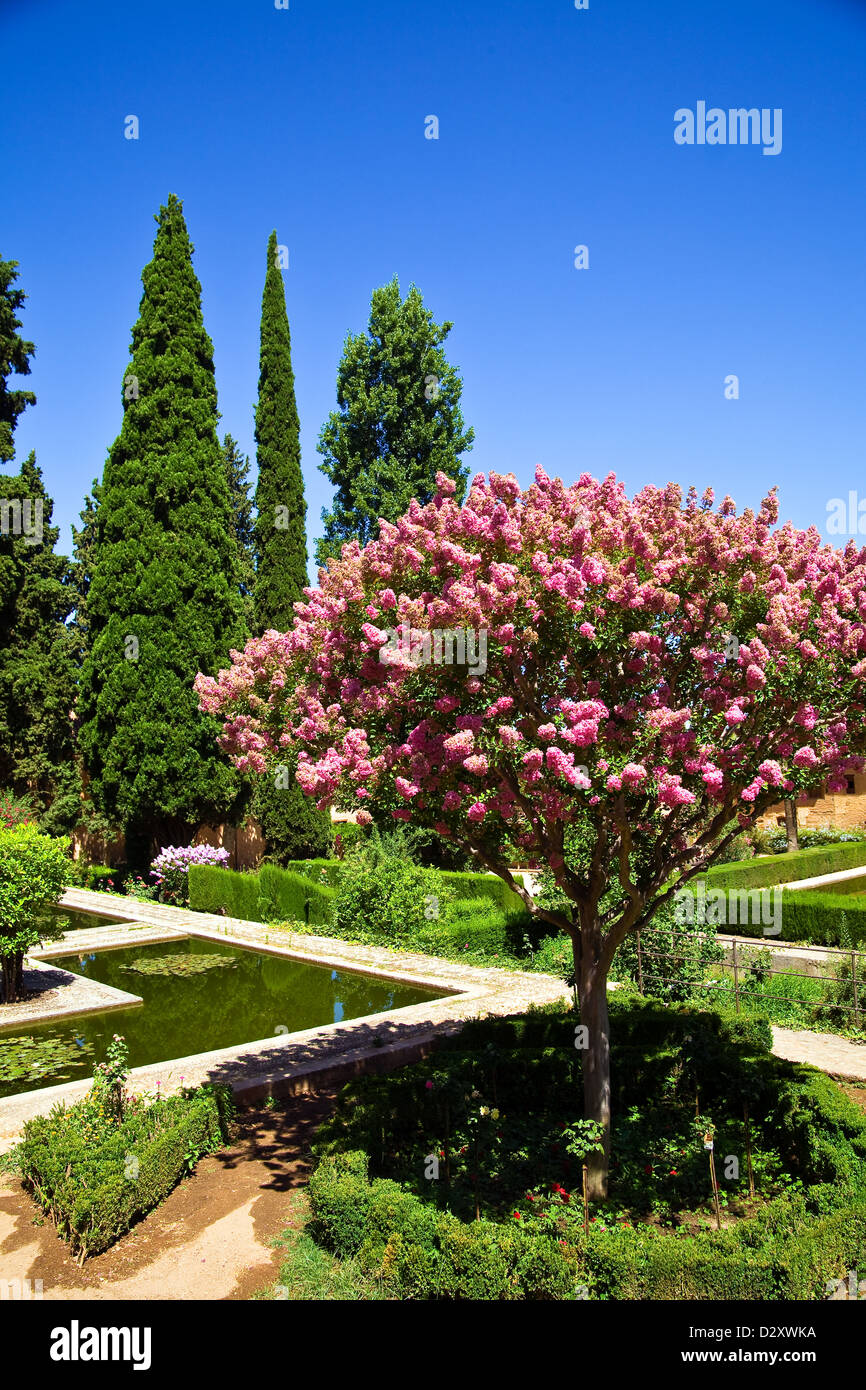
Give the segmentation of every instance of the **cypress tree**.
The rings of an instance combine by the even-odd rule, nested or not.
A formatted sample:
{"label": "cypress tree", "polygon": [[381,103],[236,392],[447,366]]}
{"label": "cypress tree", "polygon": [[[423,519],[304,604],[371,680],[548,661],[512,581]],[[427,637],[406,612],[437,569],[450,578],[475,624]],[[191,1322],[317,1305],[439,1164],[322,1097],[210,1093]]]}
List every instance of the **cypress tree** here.
{"label": "cypress tree", "polygon": [[60,529],[52,525],[53,503],[44,488],[41,472],[31,452],[18,475],[0,475],[0,785],[29,798],[38,811],[43,828],[58,833],[71,828],[77,818],[79,806],[72,714],[75,697],[75,644],[66,622],[76,603],[71,565],[66,557],[54,553]]}
{"label": "cypress tree", "polygon": [[250,497],[248,480],[249,460],[230,434],[226,434],[223,443],[223,458],[231,506],[231,534],[236,546],[238,578],[246,628],[248,632],[253,629],[253,594],[255,579],[253,503]]}
{"label": "cypress tree", "polygon": [[34,344],[21,338],[17,331],[23,325],[16,315],[26,297],[23,291],[14,287],[18,277],[16,261],[6,261],[0,258],[0,463],[7,463],[14,458],[13,434],[18,418],[27,406],[36,403],[34,392],[23,390],[9,390],[7,383],[11,374],[28,375],[31,369],[29,360],[35,351]]}
{"label": "cypress tree", "polygon": [[81,678],[80,739],[94,805],[126,831],[129,859],[140,861],[158,841],[179,839],[200,822],[218,820],[231,810],[240,782],[218,751],[216,722],[200,714],[193,683],[198,670],[213,674],[227,664],[229,649],[242,644],[244,632],[228,484],[216,429],[218,417],[212,345],[203,324],[200,286],[191,261],[192,250],[180,202],[173,194],[159,212],[153,258],[144,270],[140,315],[132,331],[131,361],[123,380],[123,423],[106,461],[96,522],[93,565],[85,604],[90,643]]}
{"label": "cypress tree", "polygon": [[269,237],[261,319],[259,392],[255,418],[258,476],[255,498],[257,515],[255,525],[256,580],[254,594],[255,625],[258,634],[269,629],[287,631],[294,622],[293,604],[303,597],[302,591],[307,585],[306,506],[300,460],[299,424],[291,359],[291,344],[282,273],[278,261],[277,237],[275,230]]}
{"label": "cypress tree", "polygon": [[316,561],[321,565],[348,541],[356,538],[363,547],[378,534],[378,519],[394,521],[404,514],[413,498],[425,505],[435,493],[435,475],[440,470],[456,481],[458,501],[463,499],[468,472],[458,457],[472,446],[475,431],[465,429],[460,404],[463,380],[447,361],[441,347],[454,324],[447,322],[437,326],[414,285],[402,301],[397,277],[373,293],[367,333],[348,336],[338,371],[338,411],[332,413],[321,432],[317,449],[325,461],[318,466],[337,490],[331,509],[321,511],[326,533],[316,544]]}

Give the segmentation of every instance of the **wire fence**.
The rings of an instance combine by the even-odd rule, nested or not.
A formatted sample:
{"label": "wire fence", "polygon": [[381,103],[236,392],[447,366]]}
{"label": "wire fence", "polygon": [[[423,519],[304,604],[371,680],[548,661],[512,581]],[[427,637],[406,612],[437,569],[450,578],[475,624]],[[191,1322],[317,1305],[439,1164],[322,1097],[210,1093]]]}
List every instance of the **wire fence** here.
{"label": "wire fence", "polygon": [[[866,952],[853,948],[803,945],[785,946],[752,943],[733,936],[719,939],[719,944],[727,950],[726,957],[714,967],[727,974],[720,980],[706,979],[694,982],[699,991],[732,993],[736,1012],[740,1012],[742,1003],[754,1004],[763,998],[769,1003],[787,1003],[844,1016],[852,1029],[866,1031]],[[669,986],[671,979],[671,967],[692,957],[689,951],[653,949],[639,931],[636,935],[636,971],[638,988],[642,994],[655,985]],[[773,983],[767,991],[767,983],[781,978],[807,980],[823,987],[824,999],[805,998],[802,991],[798,994],[780,992]],[[693,935],[674,931],[669,934],[674,942],[679,936],[693,944]],[[810,969],[797,969],[796,965],[809,963]]]}

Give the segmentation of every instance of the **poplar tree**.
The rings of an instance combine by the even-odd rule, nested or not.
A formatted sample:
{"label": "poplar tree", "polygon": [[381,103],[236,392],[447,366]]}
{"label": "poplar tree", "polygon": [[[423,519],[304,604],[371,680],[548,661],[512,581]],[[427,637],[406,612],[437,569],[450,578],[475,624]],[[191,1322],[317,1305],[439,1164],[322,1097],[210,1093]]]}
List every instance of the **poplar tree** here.
{"label": "poplar tree", "polygon": [[380,517],[392,522],[404,515],[412,498],[425,505],[436,494],[435,477],[440,470],[457,483],[457,500],[462,502],[468,473],[459,456],[471,448],[475,431],[465,428],[461,408],[462,380],[441,349],[454,324],[447,322],[437,325],[415,285],[402,300],[397,277],[373,293],[367,333],[347,337],[337,379],[338,410],[330,415],[321,432],[317,449],[325,461],[318,466],[336,489],[331,508],[321,511],[326,533],[315,549],[320,566],[332,555],[339,555],[343,544],[356,538],[362,547],[377,536]]}

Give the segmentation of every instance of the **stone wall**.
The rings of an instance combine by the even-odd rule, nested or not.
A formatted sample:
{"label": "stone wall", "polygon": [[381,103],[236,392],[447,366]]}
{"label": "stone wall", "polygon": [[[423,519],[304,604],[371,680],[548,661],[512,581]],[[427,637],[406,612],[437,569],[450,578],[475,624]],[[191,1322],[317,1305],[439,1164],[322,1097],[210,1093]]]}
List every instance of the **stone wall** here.
{"label": "stone wall", "polygon": [[[853,776],[854,790],[846,793],[825,793],[819,796],[805,798],[797,804],[798,824],[801,828],[831,827],[846,830],[866,828],[866,774]],[[771,829],[784,824],[784,806],[779,803],[758,819],[760,828]]]}

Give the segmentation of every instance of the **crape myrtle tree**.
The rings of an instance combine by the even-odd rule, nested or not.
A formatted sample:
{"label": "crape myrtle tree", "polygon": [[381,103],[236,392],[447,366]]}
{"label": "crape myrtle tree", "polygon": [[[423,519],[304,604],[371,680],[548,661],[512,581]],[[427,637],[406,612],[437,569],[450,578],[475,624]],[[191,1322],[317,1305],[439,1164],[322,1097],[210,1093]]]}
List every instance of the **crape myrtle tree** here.
{"label": "crape myrtle tree", "polygon": [[89,778],[88,790],[96,810],[125,829],[129,858],[147,862],[154,842],[174,842],[203,820],[210,823],[233,809],[240,779],[215,747],[213,725],[198,711],[191,683],[197,670],[216,671],[245,636],[231,504],[223,454],[216,432],[218,416],[212,345],[203,323],[200,285],[192,265],[192,250],[180,202],[173,194],[159,213],[152,261],[144,268],[140,313],[132,333],[131,360],[123,378],[123,423],[106,461],[96,517],[83,519],[93,560],[86,596],[87,650],[80,681],[80,744]]}
{"label": "crape myrtle tree", "polygon": [[462,381],[456,369],[447,361],[442,346],[454,324],[436,324],[418,289],[413,285],[403,300],[397,278],[373,292],[367,333],[348,336],[337,374],[338,410],[330,415],[321,432],[318,449],[324,460],[319,467],[336,489],[332,507],[321,512],[326,534],[317,544],[316,560],[322,565],[330,555],[339,556],[342,545],[353,539],[364,545],[377,536],[380,517],[392,523],[404,514],[412,498],[426,504],[436,492],[436,475],[441,471],[456,482],[458,501],[463,499],[468,471],[459,456],[473,446],[474,430],[465,428],[461,407]]}
{"label": "crape myrtle tree", "polygon": [[[226,672],[196,679],[203,710],[224,719],[223,743],[243,769],[259,770],[297,748],[299,783],[320,802],[360,806],[359,820],[384,813],[456,840],[518,892],[526,906],[571,936],[580,1018],[589,1033],[583,1064],[585,1115],[602,1124],[606,1145],[589,1170],[593,1196],[605,1196],[610,1138],[609,1034],[606,981],[616,948],[772,804],[825,780],[832,790],[863,764],[866,655],[866,551],[823,545],[818,531],[778,527],[775,495],[739,516],[729,497],[715,510],[712,493],[646,487],[631,501],[613,475],[600,482],[585,474],[569,487],[539,469],[525,493],[512,476],[475,477],[464,507],[457,506],[453,481],[441,475],[434,500],[409,512],[363,549],[351,544],[322,574],[290,632],[253,641]],[[511,876],[505,850],[515,844],[551,866],[562,904],[542,907]],[[487,632],[487,663],[483,673],[451,660],[443,632]],[[405,623],[409,645],[387,638]]]}

